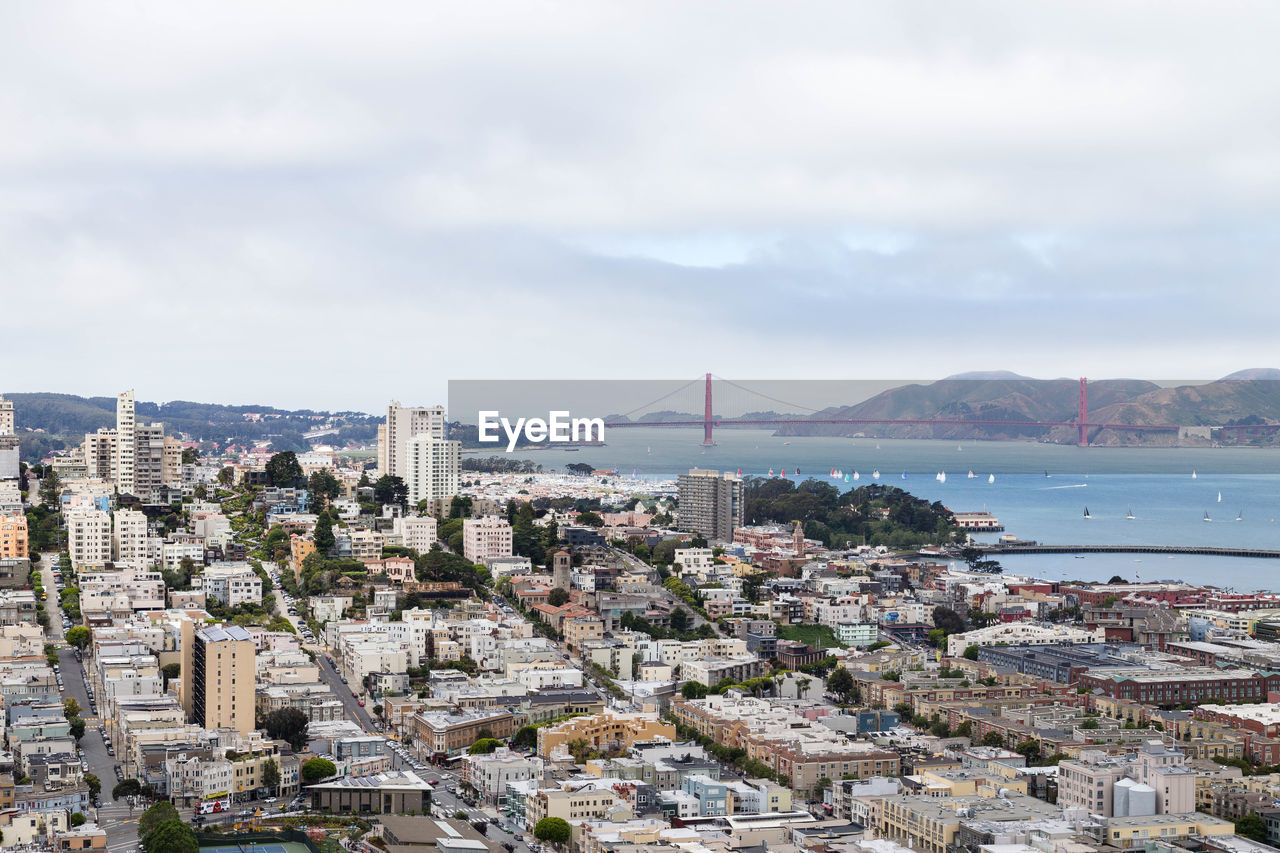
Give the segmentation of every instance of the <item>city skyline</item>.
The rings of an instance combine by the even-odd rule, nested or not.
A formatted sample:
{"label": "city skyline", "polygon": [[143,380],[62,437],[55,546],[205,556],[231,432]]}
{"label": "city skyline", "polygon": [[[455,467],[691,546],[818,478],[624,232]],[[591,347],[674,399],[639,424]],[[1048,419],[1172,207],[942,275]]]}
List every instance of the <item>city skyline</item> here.
{"label": "city skyline", "polygon": [[[728,376],[836,378],[1003,369],[1034,375],[1219,375],[1260,364],[1278,318],[1268,248],[1277,210],[1276,129],[1261,109],[1275,89],[1267,6],[1234,16],[1201,4],[1036,4],[1032,6],[813,3],[795,10],[656,4],[633,8],[488,6],[484,10],[387,4],[360,11],[283,5],[242,16],[215,5],[109,11],[54,4],[4,10],[3,51],[11,77],[25,81],[0,108],[0,245],[8,273],[0,332],[42,366],[8,381],[6,390],[96,393],[126,384],[153,389],[155,399],[201,399],[376,411],[416,374],[419,400],[442,400],[448,378],[637,377],[710,371]],[[322,373],[279,381],[285,342],[299,331],[338,348]],[[196,393],[183,361],[213,363]],[[154,358],[157,342],[179,342],[183,358]],[[109,329],[113,359],[99,357]],[[370,372],[371,358],[397,369]]]}

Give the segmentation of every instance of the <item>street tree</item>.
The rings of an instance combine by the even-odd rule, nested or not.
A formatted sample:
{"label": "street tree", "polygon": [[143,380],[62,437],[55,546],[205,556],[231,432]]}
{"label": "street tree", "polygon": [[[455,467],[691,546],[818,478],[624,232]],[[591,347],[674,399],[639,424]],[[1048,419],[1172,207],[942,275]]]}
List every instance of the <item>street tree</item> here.
{"label": "street tree", "polygon": [[118,783],[112,790],[112,799],[117,800],[132,796],[138,796],[141,792],[141,783],[135,778],[129,778]]}
{"label": "street tree", "polygon": [[162,822],[143,838],[148,853],[198,853],[199,846],[192,827],[177,819],[170,819]]}
{"label": "street tree", "polygon": [[701,699],[706,697],[708,693],[708,687],[700,682],[694,681],[686,681],[681,687],[681,695],[686,699]]}
{"label": "street tree", "polygon": [[558,817],[547,817],[539,820],[534,829],[534,835],[537,840],[558,845],[565,845],[571,838],[571,828],[567,821]]}
{"label": "street tree", "polygon": [[138,831],[139,837],[144,838],[152,831],[162,823],[169,820],[179,820],[180,816],[175,807],[169,801],[163,801],[152,806],[143,813],[138,822]]}
{"label": "street tree", "polygon": [[92,632],[88,627],[82,626],[74,626],[65,631],[65,640],[70,644],[82,650],[88,646],[92,638]]}
{"label": "street tree", "polygon": [[273,796],[277,794],[279,786],[281,782],[281,773],[279,763],[274,759],[270,759],[263,765],[261,778],[262,784],[272,792]]}

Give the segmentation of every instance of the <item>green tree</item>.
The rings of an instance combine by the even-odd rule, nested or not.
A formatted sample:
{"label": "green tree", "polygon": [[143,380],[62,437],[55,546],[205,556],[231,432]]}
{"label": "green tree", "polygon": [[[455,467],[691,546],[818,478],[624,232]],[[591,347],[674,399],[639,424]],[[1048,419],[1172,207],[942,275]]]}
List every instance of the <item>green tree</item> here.
{"label": "green tree", "polygon": [[537,744],[537,729],[535,726],[527,725],[520,728],[511,740],[511,746],[519,748],[534,748]]}
{"label": "green tree", "polygon": [[77,700],[73,697],[68,697],[64,699],[64,717],[69,720],[79,717],[82,710]]}
{"label": "green tree", "polygon": [[306,714],[294,708],[280,708],[269,713],[264,717],[261,728],[272,738],[287,741],[295,751],[300,751],[306,745],[309,720]]}
{"label": "green tree", "polygon": [[1026,760],[1030,763],[1039,758],[1041,751],[1040,745],[1037,741],[1031,740],[1027,740],[1017,744],[1013,750],[1023,755]]}
{"label": "green tree", "polygon": [[281,782],[281,772],[278,762],[274,759],[269,759],[263,766],[261,780],[263,785],[271,791],[273,795],[277,795],[279,786]]}
{"label": "green tree", "polygon": [[55,471],[49,469],[41,481],[38,492],[40,502],[45,506],[56,511],[60,509],[62,486],[61,480]]}
{"label": "green tree", "polygon": [[374,485],[374,497],[376,502],[380,504],[397,504],[403,507],[407,506],[408,494],[408,489],[402,478],[394,475],[382,475]]}
{"label": "green tree", "polygon": [[562,845],[566,844],[571,838],[571,828],[567,821],[558,817],[547,817],[539,820],[534,829],[534,835],[537,840],[547,843]]}
{"label": "green tree", "polygon": [[604,526],[604,520],[599,514],[593,511],[580,512],[577,518],[577,523],[583,525],[595,528],[599,528]]}
{"label": "green tree", "polygon": [[183,465],[195,464],[199,461],[200,454],[199,448],[189,447],[183,449],[181,453],[181,461]]}
{"label": "green tree", "polygon": [[199,846],[192,827],[177,819],[170,819],[162,822],[143,838],[148,853],[198,853]]}
{"label": "green tree", "polygon": [[976,645],[971,645],[966,647],[963,653],[963,657],[972,661],[977,661],[979,657],[979,647]]}
{"label": "green tree", "polygon": [[838,697],[842,703],[847,703],[851,693],[856,689],[856,682],[849,670],[843,667],[837,667],[827,678],[826,685],[829,692]]}
{"label": "green tree", "polygon": [[86,823],[87,817],[81,812],[72,812],[69,818],[69,826],[72,828],[76,828]]}
{"label": "green tree", "polygon": [[266,464],[265,469],[266,476],[273,486],[282,487],[294,486],[303,476],[303,471],[294,451],[284,451],[273,455]]}
{"label": "green tree", "polygon": [[706,697],[709,691],[708,687],[700,682],[694,681],[686,681],[681,687],[681,695],[686,699],[701,699]]}
{"label": "green tree", "polygon": [[673,631],[681,633],[689,630],[690,619],[688,611],[683,607],[677,606],[671,611],[670,620],[670,626]]}
{"label": "green tree", "polygon": [[952,609],[942,606],[934,607],[932,614],[934,625],[948,634],[964,632],[965,627],[963,619]]}
{"label": "green tree", "polygon": [[69,717],[69,721],[70,734],[78,741],[84,736],[86,728],[85,720],[78,716]]}
{"label": "green tree", "polygon": [[235,473],[235,469],[229,465],[219,470],[216,479],[219,484],[225,486],[230,486],[234,483]]}
{"label": "green tree", "polygon": [[162,667],[161,670],[163,677],[163,689],[167,691],[168,684],[173,679],[179,677],[181,670],[181,664],[178,662],[172,662]]}
{"label": "green tree", "polygon": [[198,483],[193,487],[192,496],[198,500],[204,500],[208,498],[208,490],[204,483]]}
{"label": "green tree", "polygon": [[336,539],[332,529],[332,519],[326,510],[318,515],[314,530],[313,536],[316,548],[316,552],[322,555],[327,555],[335,545]]}
{"label": "green tree", "polygon": [[502,742],[495,738],[482,738],[475,741],[468,749],[468,754],[476,755],[479,754],[490,754],[502,746]]}
{"label": "green tree", "polygon": [[1235,833],[1240,836],[1253,841],[1261,843],[1266,843],[1266,825],[1264,819],[1256,813],[1251,813],[1244,816],[1234,824]]}
{"label": "green tree", "polygon": [[136,796],[140,794],[142,789],[140,782],[135,778],[130,778],[120,782],[112,789],[112,798],[116,800],[131,796]]}
{"label": "green tree", "polygon": [[144,838],[163,822],[171,820],[179,820],[179,815],[175,807],[167,801],[163,801],[156,804],[147,809],[139,819],[138,826],[139,837]]}
{"label": "green tree", "polygon": [[308,479],[308,490],[314,511],[328,508],[330,502],[340,494],[341,487],[339,482],[332,472],[327,469],[321,469],[314,472]]}
{"label": "green tree", "polygon": [[311,758],[301,766],[301,775],[304,785],[309,786],[336,774],[337,770],[335,765],[332,761],[321,758]]}
{"label": "green tree", "polygon": [[84,777],[89,793],[91,799],[95,799],[101,794],[101,782],[98,776],[88,772]]}
{"label": "green tree", "polygon": [[982,743],[984,746],[997,747],[1002,747],[1004,742],[1002,735],[998,732],[992,731],[983,736]]}
{"label": "green tree", "polygon": [[553,588],[548,595],[548,604],[557,607],[564,605],[569,601],[570,597],[568,591],[558,588]]}
{"label": "green tree", "polygon": [[88,646],[92,638],[91,630],[84,626],[74,626],[65,631],[65,640],[70,644],[82,650]]}

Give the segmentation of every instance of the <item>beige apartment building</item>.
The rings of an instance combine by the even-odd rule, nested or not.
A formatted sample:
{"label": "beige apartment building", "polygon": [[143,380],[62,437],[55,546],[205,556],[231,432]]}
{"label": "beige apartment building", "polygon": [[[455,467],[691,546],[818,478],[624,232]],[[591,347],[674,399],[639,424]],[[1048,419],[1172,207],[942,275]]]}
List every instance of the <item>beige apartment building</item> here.
{"label": "beige apartment building", "polygon": [[463,522],[464,557],[476,564],[487,558],[512,556],[513,538],[511,525],[503,517],[496,515],[489,515],[478,519],[468,519]]}
{"label": "beige apartment building", "polygon": [[194,622],[186,621],[182,624],[180,699],[184,711],[192,722],[210,729],[229,728],[246,734],[255,730],[255,646],[250,634],[243,628],[236,626],[198,628]]}
{"label": "beige apartment building", "polygon": [[421,434],[411,438],[406,447],[405,483],[407,487],[409,504],[415,505],[424,500],[432,501],[445,499],[457,494],[460,488],[460,442],[436,437],[426,434]]}
{"label": "beige apartment building", "polygon": [[101,566],[112,560],[112,539],[111,518],[108,512],[95,509],[76,509],[65,514],[68,549],[73,567],[80,572],[84,567]]}
{"label": "beige apartment building", "polygon": [[410,441],[417,436],[425,435],[438,440],[444,440],[446,436],[445,411],[443,406],[427,407],[402,407],[398,401],[390,401],[385,422],[378,434],[378,474],[399,476],[408,484],[408,468],[407,449]]}
{"label": "beige apartment building", "polygon": [[135,568],[146,568],[149,562],[148,551],[148,521],[144,513],[136,510],[117,510],[114,514],[114,528],[112,534],[112,555],[117,564],[126,564]]}

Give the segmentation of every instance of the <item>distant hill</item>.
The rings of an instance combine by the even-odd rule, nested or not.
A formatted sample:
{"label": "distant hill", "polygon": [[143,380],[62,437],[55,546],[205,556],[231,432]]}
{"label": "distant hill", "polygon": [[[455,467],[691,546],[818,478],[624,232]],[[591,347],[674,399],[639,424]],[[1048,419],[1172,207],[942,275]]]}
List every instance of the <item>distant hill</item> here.
{"label": "distant hill", "polygon": [[[967,379],[951,378],[928,384],[912,384],[889,390],[861,403],[826,410],[811,419],[858,418],[905,420],[936,418],[966,420],[1009,421],[1008,425],[797,424],[779,431],[787,435],[863,435],[871,437],[961,439],[1016,439],[1071,443],[1077,438],[1075,427],[1044,428],[1034,423],[1074,421],[1077,414],[1079,383],[1073,379]],[[1125,379],[1092,381],[1088,385],[1089,421],[1096,423],[1137,424],[1176,424],[1182,426],[1214,426],[1280,423],[1280,383],[1264,379],[1231,378],[1207,384],[1163,388],[1149,381]],[[1105,429],[1090,437],[1093,444],[1178,444],[1176,434],[1163,432],[1145,434]],[[1181,443],[1238,442],[1276,444],[1278,430],[1248,434],[1222,431],[1211,438],[1184,436]]]}
{"label": "distant hill", "polygon": [[[168,434],[180,435],[214,450],[220,450],[231,444],[270,439],[282,449],[306,450],[311,444],[302,435],[332,419],[339,432],[322,437],[325,443],[340,444],[372,441],[376,436],[376,426],[381,419],[363,413],[304,410],[284,410],[269,406],[238,406],[182,401],[163,403],[137,401],[134,408],[140,421],[163,423]],[[22,458],[28,461],[36,461],[50,452],[78,444],[86,433],[115,425],[115,397],[83,397],[65,394],[39,392],[3,394],[14,403],[16,425],[22,437]],[[244,419],[249,412],[271,416],[259,421]]]}
{"label": "distant hill", "polygon": [[1222,381],[1245,380],[1280,380],[1280,369],[1274,368],[1252,368],[1234,372],[1223,378]]}

